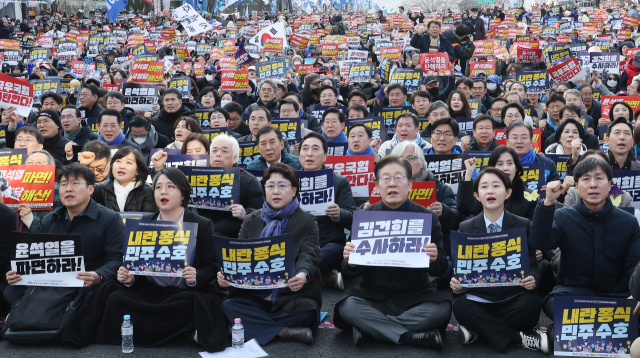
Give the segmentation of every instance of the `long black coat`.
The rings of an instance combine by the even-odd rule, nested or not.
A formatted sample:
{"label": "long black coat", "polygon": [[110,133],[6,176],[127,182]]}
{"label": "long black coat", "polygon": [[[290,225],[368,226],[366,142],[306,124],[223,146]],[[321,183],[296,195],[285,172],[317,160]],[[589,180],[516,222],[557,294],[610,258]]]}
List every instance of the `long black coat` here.
{"label": "long black coat", "polygon": [[336,222],[328,216],[318,216],[317,223],[320,234],[320,246],[323,247],[327,244],[332,242],[342,245],[346,244],[346,236],[344,230],[351,230],[353,216],[353,212],[356,208],[350,185],[346,178],[334,172],[333,174],[335,202],[340,208],[340,217]]}
{"label": "long black coat", "polygon": [[159,114],[151,118],[151,122],[154,126],[157,132],[165,136],[171,140],[171,141],[175,141],[174,127],[174,123],[179,117],[186,116],[196,119],[195,113],[183,105],[177,112],[173,113],[169,113],[164,109],[160,110]]}
{"label": "long black coat", "polygon": [[[148,183],[137,182],[133,190],[128,194],[123,212],[154,212],[158,210],[155,201],[152,188]],[[114,184],[112,180],[108,180],[98,183],[94,186],[94,192],[91,197],[100,204],[108,208],[117,212],[120,211],[117,201],[114,189]]]}
{"label": "long black coat", "polygon": [[[477,288],[465,288],[463,294],[469,293],[493,302],[500,301],[515,295],[526,291],[525,288],[518,286],[505,286],[503,287]],[[483,212],[481,214],[471,219],[461,223],[459,232],[469,234],[483,234],[487,233],[485,220]],[[529,238],[530,224],[528,219],[517,216],[505,211],[501,230],[504,231],[522,228],[526,228],[527,236]],[[534,277],[537,285],[540,281],[540,275],[538,269],[536,258],[536,252],[529,243],[529,248],[528,252],[530,276]]]}
{"label": "long black coat", "polygon": [[[302,312],[311,310],[315,311],[316,320],[314,326],[319,323],[320,308],[322,304],[322,280],[318,266],[321,249],[318,240],[318,229],[315,216],[298,207],[290,217],[285,232],[292,235],[293,247],[293,252],[295,256],[295,272],[305,269],[310,272],[310,280],[299,291],[294,292],[287,288],[278,295],[274,310],[281,309],[287,312]],[[238,239],[255,239],[260,237],[262,231],[266,225],[261,216],[262,208],[245,217]],[[229,297],[251,296],[250,290],[232,288]]]}
{"label": "long black coat", "polygon": [[[360,283],[354,288],[348,291],[344,297],[334,306],[338,307],[339,302],[351,296],[380,301],[392,300],[404,306],[411,307],[424,302],[444,302],[449,299],[443,292],[436,292],[436,288],[432,286],[428,275],[437,276],[443,275],[448,269],[448,261],[442,244],[443,238],[437,213],[409,201],[405,210],[407,212],[431,214],[432,225],[431,240],[438,247],[438,258],[430,264],[430,268],[407,268],[372,266],[351,266],[343,260],[343,271],[355,275],[361,276]],[[351,325],[342,318],[338,310],[334,308],[334,325],[343,330],[348,329]],[[365,211],[384,211],[383,201],[368,207]]]}
{"label": "long black coat", "polygon": [[[0,202],[0,216],[2,219],[0,222],[0,239],[0,270],[6,273],[11,270],[10,255],[12,243],[10,236],[11,231],[17,231],[17,224],[18,216],[14,211],[4,204]],[[7,284],[6,277],[1,277],[0,282],[1,283]]]}

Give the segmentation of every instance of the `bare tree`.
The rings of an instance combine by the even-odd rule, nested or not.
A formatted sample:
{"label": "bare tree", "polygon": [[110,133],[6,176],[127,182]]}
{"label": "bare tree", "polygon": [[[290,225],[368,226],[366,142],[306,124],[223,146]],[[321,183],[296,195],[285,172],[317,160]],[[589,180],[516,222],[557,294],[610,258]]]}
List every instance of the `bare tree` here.
{"label": "bare tree", "polygon": [[439,10],[442,11],[448,9],[448,8],[457,9],[457,4],[462,0],[404,0],[402,4],[405,8],[410,9],[412,5],[420,5],[424,11],[431,10],[436,10],[439,6]]}

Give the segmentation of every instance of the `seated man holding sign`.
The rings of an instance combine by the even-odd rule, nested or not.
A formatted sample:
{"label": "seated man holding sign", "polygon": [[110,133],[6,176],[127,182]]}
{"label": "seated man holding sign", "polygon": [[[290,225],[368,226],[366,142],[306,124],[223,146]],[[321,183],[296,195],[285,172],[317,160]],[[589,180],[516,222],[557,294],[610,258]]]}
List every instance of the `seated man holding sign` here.
{"label": "seated man holding sign", "polygon": [[541,250],[551,250],[559,247],[562,252],[556,286],[543,302],[543,308],[546,315],[552,319],[554,315],[554,297],[558,295],[604,297],[630,297],[629,280],[640,259],[640,229],[634,216],[615,207],[609,198],[612,179],[612,170],[610,165],[600,158],[590,157],[579,162],[573,172],[577,190],[581,201],[571,207],[556,210],[554,202],[563,192],[563,185],[558,181],[547,184],[546,199],[537,205],[532,222],[530,241],[532,247]]}
{"label": "seated man holding sign", "polygon": [[[411,163],[404,159],[391,155],[382,159],[375,167],[376,186],[382,201],[368,207],[367,220],[376,216],[375,212],[384,211],[384,216],[395,224],[386,226],[386,221],[374,221],[376,230],[370,230],[369,222],[358,223],[356,215],[364,212],[355,212],[351,241],[346,244],[344,254],[343,272],[361,276],[361,282],[336,304],[334,314],[334,325],[343,330],[352,329],[354,345],[359,346],[366,335],[396,343],[441,350],[443,344],[439,328],[444,328],[451,318],[451,303],[446,295],[432,286],[428,276],[442,276],[448,269],[447,259],[442,244],[443,239],[437,213],[412,202],[408,197],[412,187]],[[360,235],[362,231],[371,231],[376,235],[395,235],[394,230],[408,235],[412,232],[421,232],[421,237],[401,237],[401,250],[394,241],[395,237],[385,238],[379,236],[371,240],[377,242],[373,245],[373,254],[378,246],[378,239],[385,242],[384,251],[399,252],[403,259],[411,257],[414,268],[402,267],[359,265],[350,262],[350,258],[367,261],[377,259],[381,254],[363,256],[361,252],[371,251],[363,240],[356,250],[353,233]],[[410,221],[409,226],[418,221],[420,226],[407,228],[403,217],[420,217]],[[424,240],[425,244],[418,246],[415,240]],[[423,233],[425,227],[432,230]],[[395,222],[403,223],[404,229]],[[369,229],[359,230],[365,226]],[[412,241],[414,248],[409,247]]]}

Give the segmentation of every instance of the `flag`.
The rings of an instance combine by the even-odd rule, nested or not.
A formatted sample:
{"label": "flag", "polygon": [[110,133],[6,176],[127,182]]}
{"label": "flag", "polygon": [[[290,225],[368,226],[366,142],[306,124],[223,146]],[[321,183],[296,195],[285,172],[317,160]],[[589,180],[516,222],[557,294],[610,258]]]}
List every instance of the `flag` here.
{"label": "flag", "polygon": [[286,34],[285,23],[281,21],[274,24],[267,27],[262,30],[249,40],[249,44],[256,45],[262,50],[264,42],[267,38],[283,38],[283,47],[288,47],[288,43],[286,38]]}
{"label": "flag", "polygon": [[115,22],[118,14],[128,5],[128,1],[126,0],[106,0],[106,3],[107,15],[110,22]]}

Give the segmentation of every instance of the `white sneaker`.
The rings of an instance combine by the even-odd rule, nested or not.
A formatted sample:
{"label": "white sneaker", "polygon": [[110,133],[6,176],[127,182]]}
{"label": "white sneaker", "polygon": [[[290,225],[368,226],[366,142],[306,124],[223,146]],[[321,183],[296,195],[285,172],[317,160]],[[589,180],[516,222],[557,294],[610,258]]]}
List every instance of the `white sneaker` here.
{"label": "white sneaker", "polygon": [[459,325],[459,331],[461,332],[462,336],[462,344],[469,344],[473,342],[478,338],[478,334],[475,333],[469,330],[465,327],[461,325]]}
{"label": "white sneaker", "polygon": [[547,334],[542,332],[537,327],[530,332],[527,333],[523,332],[519,333],[521,337],[522,341],[522,347],[533,350],[540,350],[545,353],[549,353],[549,342]]}

